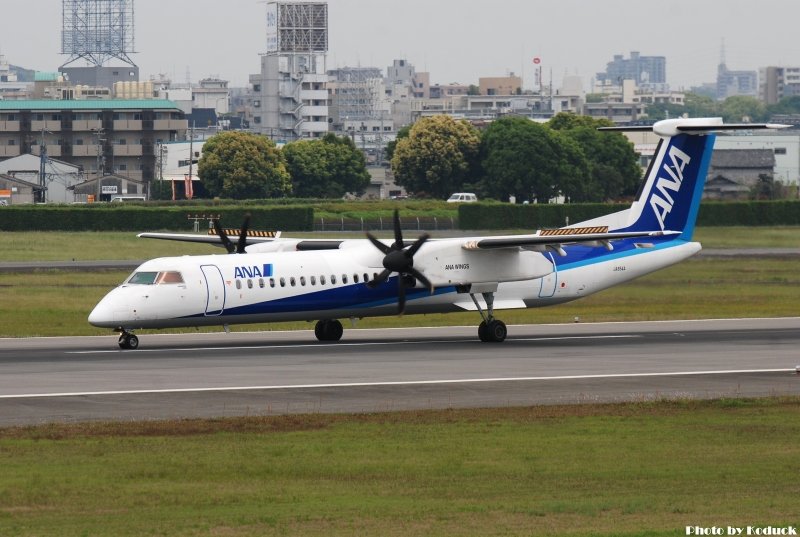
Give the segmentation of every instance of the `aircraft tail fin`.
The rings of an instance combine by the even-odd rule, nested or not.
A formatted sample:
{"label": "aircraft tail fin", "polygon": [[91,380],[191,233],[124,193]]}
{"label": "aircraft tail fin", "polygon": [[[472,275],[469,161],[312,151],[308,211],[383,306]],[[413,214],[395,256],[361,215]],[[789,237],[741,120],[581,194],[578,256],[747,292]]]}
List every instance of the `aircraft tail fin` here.
{"label": "aircraft tail fin", "polygon": [[680,238],[691,241],[713,149],[716,131],[730,130],[774,129],[787,127],[787,125],[765,124],[724,124],[721,118],[681,118],[660,121],[651,126],[619,127],[604,127],[599,130],[620,131],[652,131],[661,138],[636,200],[627,212],[627,223],[620,231],[674,231],[681,232]]}

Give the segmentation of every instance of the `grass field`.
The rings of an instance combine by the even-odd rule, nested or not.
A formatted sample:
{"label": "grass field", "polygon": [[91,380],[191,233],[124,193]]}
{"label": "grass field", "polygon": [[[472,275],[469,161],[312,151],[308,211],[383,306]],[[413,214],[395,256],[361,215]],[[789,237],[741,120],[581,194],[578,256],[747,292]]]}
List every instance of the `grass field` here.
{"label": "grass field", "polygon": [[219,535],[228,536],[257,535],[470,535],[683,536],[685,526],[799,525],[797,465],[800,455],[800,399],[742,401],[637,403],[612,405],[438,411],[346,416],[317,415],[123,424],[53,425],[0,431],[0,535]]}
{"label": "grass field", "polygon": [[[682,401],[555,407],[455,410],[380,414],[283,416],[128,423],[49,424],[36,427],[0,429],[0,535],[113,535],[205,535],[224,536],[275,535],[459,535],[684,536],[686,526],[800,526],[798,462],[800,453],[800,398],[760,400]],[[561,307],[501,312],[508,324],[618,320],[798,315],[800,276],[797,257],[778,258],[698,258]],[[0,336],[105,334],[85,321],[95,302],[127,275],[124,271],[0,273]],[[136,259],[179,253],[207,253],[208,247],[139,240],[131,234],[6,233],[0,261]],[[706,228],[697,232],[706,247],[798,247],[797,229]],[[359,327],[476,324],[475,313],[364,319]],[[241,327],[237,329],[311,328],[305,323]]]}
{"label": "grass field", "polygon": [[[3,247],[0,251],[0,262],[86,260],[141,260],[163,256],[220,253],[220,249],[205,245],[155,240],[139,239],[134,232],[3,232]],[[767,228],[739,227],[697,228],[695,239],[701,242],[705,248],[800,248],[800,227],[773,227]],[[291,233],[291,236],[313,236],[363,238],[359,232],[349,234]],[[416,236],[415,232],[407,231],[408,238]],[[518,233],[529,232],[518,229]],[[441,232],[440,237],[447,233]]]}

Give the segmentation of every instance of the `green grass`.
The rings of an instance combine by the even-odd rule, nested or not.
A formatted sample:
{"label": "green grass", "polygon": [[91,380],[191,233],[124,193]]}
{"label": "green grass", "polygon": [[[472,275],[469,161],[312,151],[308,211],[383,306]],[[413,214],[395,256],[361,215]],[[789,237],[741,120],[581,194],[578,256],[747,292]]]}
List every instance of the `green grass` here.
{"label": "green grass", "polygon": [[800,400],[794,399],[748,401],[668,402],[610,405],[437,411],[345,416],[318,415],[118,424],[53,425],[0,431],[0,535],[482,535],[664,535],[683,535],[685,525],[798,525],[797,500],[799,489],[796,467],[800,452]]}
{"label": "green grass", "polygon": [[[0,262],[86,260],[139,260],[163,256],[220,253],[220,249],[211,246],[136,238],[136,233],[124,232],[3,232],[3,247],[0,251]],[[770,227],[758,228],[736,227],[708,227],[697,229],[695,238],[708,248],[800,248],[800,227]],[[361,234],[357,232],[348,234],[292,233],[287,235],[304,237],[313,236],[363,238]],[[407,231],[408,237],[415,236],[415,232]],[[442,232],[437,236],[442,236],[447,232]],[[518,233],[526,232],[519,229]]]}

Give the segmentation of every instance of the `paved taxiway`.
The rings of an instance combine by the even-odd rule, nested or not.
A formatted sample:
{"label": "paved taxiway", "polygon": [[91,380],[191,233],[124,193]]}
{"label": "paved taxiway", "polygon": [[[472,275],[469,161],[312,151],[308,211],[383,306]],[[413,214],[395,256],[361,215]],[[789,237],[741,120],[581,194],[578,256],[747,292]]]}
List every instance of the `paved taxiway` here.
{"label": "paved taxiway", "polygon": [[0,339],[0,426],[57,421],[146,419],[321,412],[347,412],[636,400],[681,397],[800,395],[800,376],[794,370],[800,363],[800,318],[733,320],[512,326],[505,344],[480,344],[474,327],[424,328],[380,330],[346,330],[341,343],[317,343],[310,331],[179,335],[141,335],[139,351],[119,351],[115,337]]}

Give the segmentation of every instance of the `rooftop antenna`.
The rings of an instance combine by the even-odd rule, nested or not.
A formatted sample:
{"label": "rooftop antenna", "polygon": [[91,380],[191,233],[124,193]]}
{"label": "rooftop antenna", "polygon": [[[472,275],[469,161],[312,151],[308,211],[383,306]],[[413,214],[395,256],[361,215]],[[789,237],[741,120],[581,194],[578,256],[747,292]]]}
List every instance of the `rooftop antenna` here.
{"label": "rooftop antenna", "polygon": [[132,66],[136,65],[128,54],[134,53],[134,0],[62,0],[62,54],[69,57],[62,67],[81,59],[92,65],[99,67],[112,59],[117,59]]}

